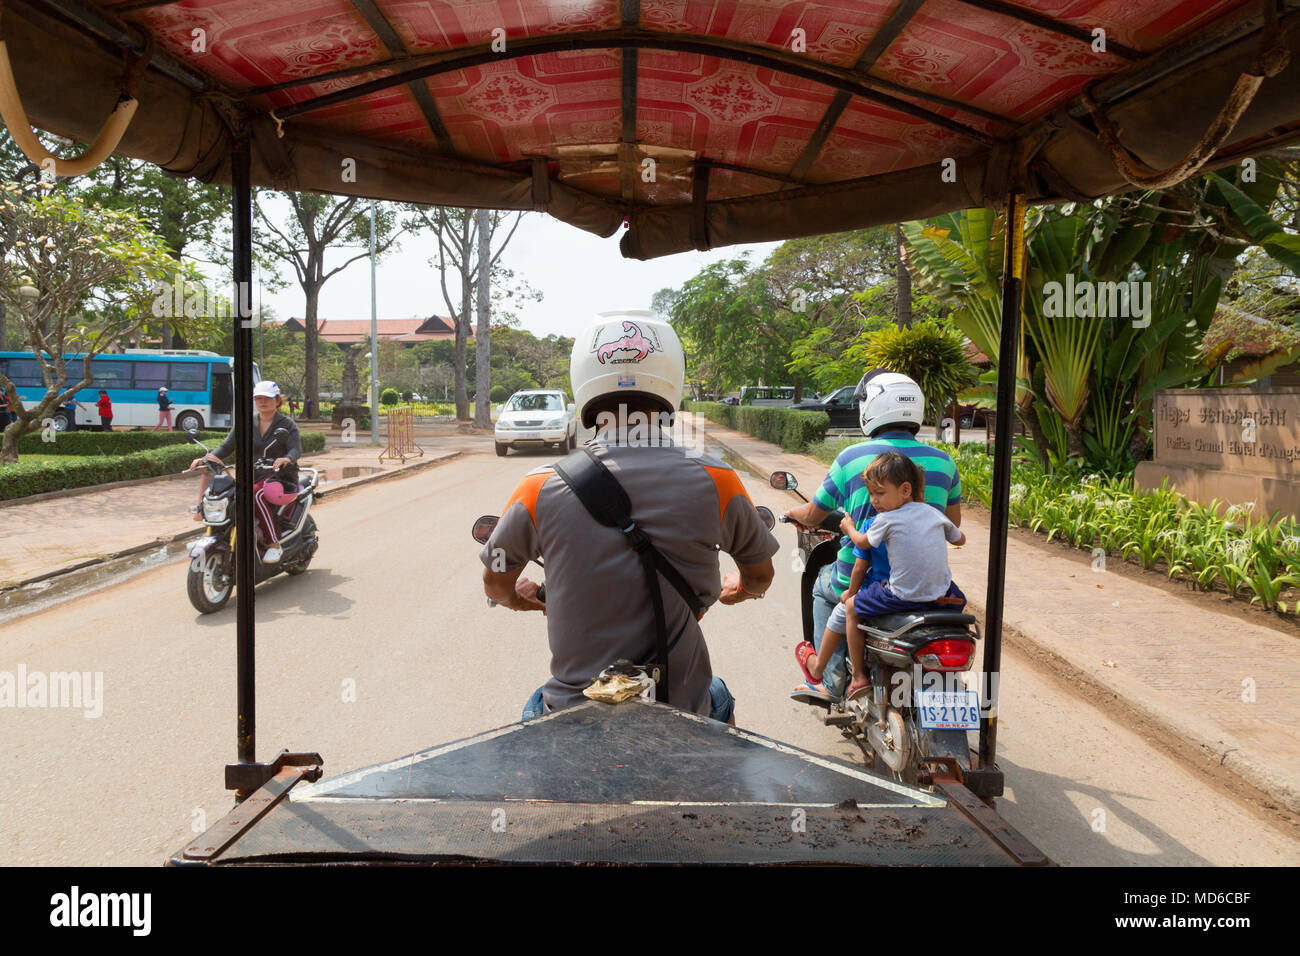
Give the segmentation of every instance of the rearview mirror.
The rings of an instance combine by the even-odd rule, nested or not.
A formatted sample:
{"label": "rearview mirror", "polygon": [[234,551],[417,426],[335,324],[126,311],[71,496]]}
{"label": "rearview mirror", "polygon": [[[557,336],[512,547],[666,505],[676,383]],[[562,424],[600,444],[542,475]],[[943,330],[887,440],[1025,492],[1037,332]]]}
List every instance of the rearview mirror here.
{"label": "rearview mirror", "polygon": [[774,489],[783,490],[793,490],[797,489],[798,485],[797,479],[792,473],[786,472],[775,472],[770,475],[769,483]]}
{"label": "rearview mirror", "polygon": [[485,515],[478,518],[474,523],[472,529],[472,537],[478,542],[485,545],[489,539],[499,520],[498,516],[492,515]]}
{"label": "rearview mirror", "polygon": [[193,428],[187,429],[188,440],[191,442],[197,442],[199,437],[199,433],[197,429]]}
{"label": "rearview mirror", "polygon": [[765,526],[771,531],[774,527],[775,523],[775,517],[772,511],[765,506],[758,505],[756,509]]}
{"label": "rearview mirror", "polygon": [[576,405],[573,403],[569,403],[567,406],[567,411],[572,412],[576,411]]}

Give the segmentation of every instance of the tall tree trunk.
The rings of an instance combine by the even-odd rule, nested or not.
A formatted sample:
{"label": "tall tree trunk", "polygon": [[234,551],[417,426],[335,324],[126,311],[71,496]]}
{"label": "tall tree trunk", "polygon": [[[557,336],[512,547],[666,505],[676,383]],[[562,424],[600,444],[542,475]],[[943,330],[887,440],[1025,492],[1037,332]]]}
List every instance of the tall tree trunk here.
{"label": "tall tree trunk", "polygon": [[[1045,472],[1050,470],[1050,459],[1047,452],[1048,444],[1037,413],[1037,409],[1031,404],[1027,409],[1016,408],[1016,412],[1027,428],[1037,447],[1041,466]],[[1014,417],[1013,420],[1013,434],[1006,436],[1006,440],[1013,442],[1014,450]],[[1001,441],[1003,436],[996,436],[995,440]],[[996,410],[990,409],[988,413],[992,413]]]}
{"label": "tall tree trunk", "polygon": [[903,234],[901,230],[901,225],[896,225],[896,323],[901,328],[910,326],[913,320],[912,303],[912,280],[903,256]]}
{"label": "tall tree trunk", "polygon": [[311,282],[305,290],[304,344],[305,386],[305,403],[310,403],[311,417],[320,418],[319,403],[318,345],[318,307],[320,286]]}
{"label": "tall tree trunk", "polygon": [[467,339],[471,321],[472,293],[469,262],[470,258],[470,219],[466,212],[462,217],[458,248],[460,255],[461,308],[456,328],[457,391],[456,400],[458,421],[471,421],[468,397],[465,381]]}
{"label": "tall tree trunk", "polygon": [[1065,422],[1067,445],[1067,457],[1083,459],[1085,455],[1086,449],[1082,440],[1081,424],[1077,422]]}
{"label": "tall tree trunk", "polygon": [[462,317],[453,316],[455,323],[455,355],[454,370],[456,417],[458,421],[464,421],[470,418],[468,410],[468,398],[466,378],[466,341],[467,337],[465,321]]}
{"label": "tall tree trunk", "polygon": [[475,426],[490,429],[490,390],[491,386],[490,363],[490,244],[491,238],[490,211],[479,209],[476,213],[477,227],[477,266],[478,270],[477,293],[476,376]]}

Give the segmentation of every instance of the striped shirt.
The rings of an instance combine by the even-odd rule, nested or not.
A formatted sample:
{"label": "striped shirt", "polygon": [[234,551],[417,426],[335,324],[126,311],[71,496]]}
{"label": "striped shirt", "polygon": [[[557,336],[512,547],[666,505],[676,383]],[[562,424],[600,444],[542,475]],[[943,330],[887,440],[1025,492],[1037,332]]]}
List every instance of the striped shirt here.
{"label": "striped shirt", "polygon": [[[822,485],[813,496],[814,505],[825,511],[841,510],[850,516],[859,531],[865,531],[878,512],[872,507],[868,490],[862,476],[863,471],[877,455],[890,451],[903,453],[925,471],[924,501],[941,512],[961,501],[961,486],[956,464],[946,452],[917,440],[909,431],[900,429],[888,431],[844,449],[835,459]],[[851,540],[844,535],[836,563],[836,590],[841,591],[849,585],[855,559]],[[863,586],[877,580],[888,581],[890,572],[886,548],[871,548],[871,571]]]}

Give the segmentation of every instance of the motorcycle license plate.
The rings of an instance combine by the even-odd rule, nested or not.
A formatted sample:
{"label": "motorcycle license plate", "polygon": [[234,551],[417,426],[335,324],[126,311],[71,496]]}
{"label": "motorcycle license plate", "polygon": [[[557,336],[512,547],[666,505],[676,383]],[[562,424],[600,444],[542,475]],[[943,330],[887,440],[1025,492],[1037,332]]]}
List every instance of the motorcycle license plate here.
{"label": "motorcycle license plate", "polygon": [[946,729],[975,730],[979,728],[979,705],[978,692],[971,690],[962,691],[916,690],[916,703],[922,729]]}

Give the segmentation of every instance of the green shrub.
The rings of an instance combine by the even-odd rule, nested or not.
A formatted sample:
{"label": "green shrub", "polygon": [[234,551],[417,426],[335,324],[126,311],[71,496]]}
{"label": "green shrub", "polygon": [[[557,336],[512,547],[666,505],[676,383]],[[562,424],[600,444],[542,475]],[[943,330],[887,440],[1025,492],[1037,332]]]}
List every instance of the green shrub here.
{"label": "green shrub", "polygon": [[786,451],[799,452],[808,446],[823,440],[830,424],[829,416],[823,412],[798,411],[777,407],[755,406],[737,406],[711,402],[686,402],[687,409],[719,424],[781,446]]}
{"label": "green shrub", "polygon": [[402,401],[406,403],[413,403],[413,392],[409,391],[403,391],[402,394]]}
{"label": "green shrub", "polygon": [[[54,442],[45,442],[41,431],[30,433],[19,440],[18,447],[19,455],[29,454],[83,456],[120,455],[168,446],[189,444],[188,434],[178,431],[138,431],[100,432],[83,430],[56,433]],[[226,433],[217,431],[200,432],[200,440],[209,445],[222,440]]]}
{"label": "green shrub", "polygon": [[41,493],[132,479],[158,476],[185,470],[196,455],[194,449],[187,445],[171,445],[123,455],[107,455],[84,459],[71,459],[67,462],[29,461],[0,467],[0,501]]}
{"label": "green shrub", "polygon": [[326,443],[326,435],[321,432],[309,431],[307,432],[300,432],[300,437],[303,454],[317,453],[324,450]]}
{"label": "green shrub", "polygon": [[513,393],[504,385],[496,385],[491,388],[490,393],[490,401],[494,403],[499,403],[505,401]]}
{"label": "green shrub", "polygon": [[396,389],[390,387],[383,390],[380,397],[380,403],[385,406],[390,406],[397,405],[401,399]]}
{"label": "green shrub", "polygon": [[[1149,570],[1160,570],[1198,590],[1219,590],[1281,612],[1296,614],[1300,603],[1300,522],[1273,515],[1253,515],[1253,506],[1227,506],[1216,499],[1206,504],[1192,502],[1163,484],[1160,489],[1137,490],[1131,476],[1109,477],[1076,469],[1047,473],[1036,463],[1016,461],[1012,469],[1008,516],[1009,525],[1022,526],[1077,547],[1136,563]],[[956,458],[965,498],[990,505],[993,460],[982,447],[938,445]]]}
{"label": "green shrub", "polygon": [[[123,454],[76,458],[66,451],[68,462],[40,460],[0,466],[0,501],[36,494],[140,478],[155,477],[183,471],[202,451],[190,445],[173,443],[160,447]],[[322,432],[302,432],[301,439],[304,454],[323,451],[327,437]],[[99,437],[108,438],[111,433],[102,433]],[[64,437],[76,437],[77,432]]]}

